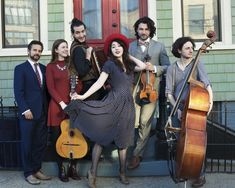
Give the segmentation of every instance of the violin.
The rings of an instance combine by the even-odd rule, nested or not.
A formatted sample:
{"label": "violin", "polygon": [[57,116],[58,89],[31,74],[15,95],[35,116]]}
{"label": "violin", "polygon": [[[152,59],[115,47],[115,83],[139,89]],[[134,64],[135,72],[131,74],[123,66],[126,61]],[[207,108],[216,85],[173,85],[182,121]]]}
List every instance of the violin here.
{"label": "violin", "polygon": [[[146,104],[156,102],[156,101],[158,98],[158,93],[154,87],[155,78],[155,74],[148,70],[147,70],[143,72],[142,70],[141,75],[141,82],[143,87],[141,91],[140,92],[140,100],[142,104]],[[144,58],[145,62],[147,62],[151,60],[151,58],[147,53],[146,56]]]}

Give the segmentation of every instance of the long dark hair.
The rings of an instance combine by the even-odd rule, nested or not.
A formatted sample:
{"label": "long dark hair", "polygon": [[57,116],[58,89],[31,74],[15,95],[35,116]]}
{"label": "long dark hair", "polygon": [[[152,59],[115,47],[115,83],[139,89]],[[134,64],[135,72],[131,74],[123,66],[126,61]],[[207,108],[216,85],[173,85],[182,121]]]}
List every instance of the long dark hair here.
{"label": "long dark hair", "polygon": [[147,24],[148,27],[150,31],[150,38],[153,38],[156,33],[156,29],[155,24],[153,20],[146,16],[144,17],[143,17],[137,20],[134,25],[135,35],[137,38],[138,40],[140,37],[138,35],[137,29],[138,31],[139,24],[144,23],[142,24]]}
{"label": "long dark hair", "polygon": [[[116,39],[114,40],[110,43],[110,45],[108,51],[108,55],[109,59],[115,63],[116,65],[122,69],[124,68],[126,69],[126,73],[129,74],[134,71],[135,64],[129,57],[128,49],[127,48],[125,44],[122,40]],[[118,58],[114,56],[111,50],[111,46],[114,41],[120,44],[123,48],[123,56],[122,54],[123,59],[123,63],[121,61],[117,59]],[[124,64],[125,67],[123,67],[123,65]]]}
{"label": "long dark hair", "polygon": [[[59,45],[62,43],[66,43],[68,45],[67,41],[63,39],[58,39],[54,41],[51,52],[51,58],[50,63],[53,63],[57,61],[58,59],[58,53],[56,53],[56,49],[58,49]],[[69,60],[69,56],[65,57],[65,61],[64,59],[66,65],[67,65]]]}

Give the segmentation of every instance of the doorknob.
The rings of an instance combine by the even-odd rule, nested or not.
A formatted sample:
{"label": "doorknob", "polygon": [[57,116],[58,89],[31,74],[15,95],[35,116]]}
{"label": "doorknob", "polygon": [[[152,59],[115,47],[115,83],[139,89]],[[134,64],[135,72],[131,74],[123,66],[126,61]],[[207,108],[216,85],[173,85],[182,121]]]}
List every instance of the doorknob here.
{"label": "doorknob", "polygon": [[115,13],[118,11],[116,9],[112,9],[112,13],[116,14]]}
{"label": "doorknob", "polygon": [[117,23],[113,23],[112,26],[113,27],[117,27],[119,25]]}

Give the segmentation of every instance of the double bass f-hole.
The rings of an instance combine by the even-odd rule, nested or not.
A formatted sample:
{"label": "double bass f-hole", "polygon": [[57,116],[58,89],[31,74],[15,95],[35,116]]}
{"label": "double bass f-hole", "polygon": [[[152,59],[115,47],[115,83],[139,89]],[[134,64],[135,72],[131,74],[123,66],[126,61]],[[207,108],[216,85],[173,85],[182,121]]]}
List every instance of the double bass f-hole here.
{"label": "double bass f-hole", "polygon": [[[156,102],[157,98],[158,98],[158,94],[156,90],[155,88],[154,90],[155,74],[151,72],[148,70],[145,71],[143,72],[142,70],[141,75],[141,82],[143,86],[142,90],[140,92],[140,98],[141,102],[145,104],[149,103]],[[145,58],[144,56],[144,61],[147,62],[149,62],[151,60],[151,56],[150,58],[149,54],[146,54]]]}

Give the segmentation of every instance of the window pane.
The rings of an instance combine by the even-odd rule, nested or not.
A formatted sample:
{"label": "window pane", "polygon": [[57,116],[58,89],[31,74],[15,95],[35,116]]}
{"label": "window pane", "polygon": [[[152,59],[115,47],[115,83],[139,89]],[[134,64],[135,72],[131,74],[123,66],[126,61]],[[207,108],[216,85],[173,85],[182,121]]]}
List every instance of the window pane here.
{"label": "window pane", "polygon": [[121,11],[120,12],[120,19],[121,33],[128,37],[128,38],[132,38],[136,35],[135,34],[133,27],[134,24],[139,17],[139,1],[135,0],[120,0],[120,7]]}
{"label": "window pane", "polygon": [[39,40],[39,5],[38,0],[4,0],[3,3],[4,11],[4,15],[5,25],[3,25],[3,30],[4,42],[3,46],[6,47],[19,47],[26,46],[31,40],[35,39]]}
{"label": "window pane", "polygon": [[101,0],[92,0],[92,3],[85,3],[85,0],[83,0],[82,3],[83,7],[82,8],[82,14],[83,20],[87,27],[87,38],[90,39],[102,39],[102,30],[101,9]]}
{"label": "window pane", "polygon": [[183,21],[183,30],[184,36],[190,36],[196,40],[203,40],[207,38],[206,33],[210,30],[214,30],[217,34],[217,40],[219,40],[220,32],[219,26],[220,24],[219,19],[220,21],[219,6],[219,1],[217,0],[182,0],[182,7],[183,7],[182,11],[183,17],[182,15]]}

